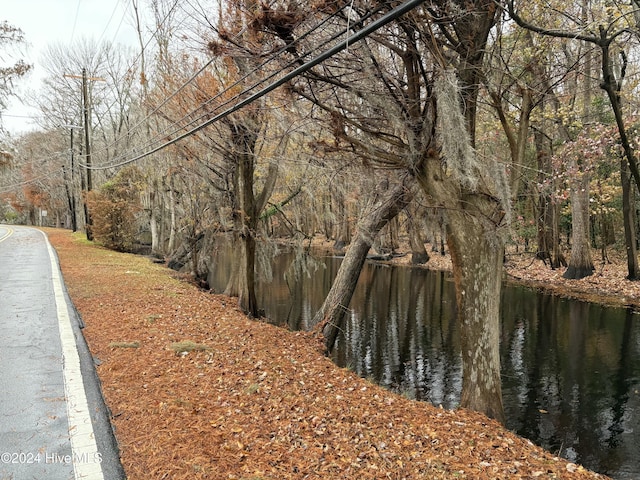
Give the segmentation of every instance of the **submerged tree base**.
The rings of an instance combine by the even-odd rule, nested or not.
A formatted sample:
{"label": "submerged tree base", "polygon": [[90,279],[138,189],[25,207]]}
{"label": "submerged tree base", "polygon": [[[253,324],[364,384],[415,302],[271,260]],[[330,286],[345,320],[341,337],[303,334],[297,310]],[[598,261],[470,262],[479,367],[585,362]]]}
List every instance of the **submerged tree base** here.
{"label": "submerged tree base", "polygon": [[420,252],[416,252],[412,253],[411,258],[411,263],[414,265],[421,265],[426,264],[429,260],[430,258],[426,251],[424,253]]}
{"label": "submerged tree base", "polygon": [[589,267],[578,267],[570,265],[564,273],[562,278],[568,279],[572,279],[576,280],[591,276],[594,273],[595,269],[593,266]]}

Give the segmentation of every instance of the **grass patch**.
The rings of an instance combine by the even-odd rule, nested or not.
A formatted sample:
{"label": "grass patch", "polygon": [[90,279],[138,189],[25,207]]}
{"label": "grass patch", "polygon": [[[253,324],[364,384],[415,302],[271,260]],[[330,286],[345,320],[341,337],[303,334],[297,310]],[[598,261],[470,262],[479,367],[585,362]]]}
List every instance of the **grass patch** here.
{"label": "grass patch", "polygon": [[151,324],[155,323],[156,320],[162,318],[162,315],[160,314],[151,314],[146,317],[146,320]]}
{"label": "grass patch", "polygon": [[113,342],[109,343],[109,347],[114,348],[138,348],[140,345],[140,343],[136,341],[132,342]]}
{"label": "grass patch", "polygon": [[193,408],[193,404],[191,401],[185,400],[181,398],[177,398],[173,400],[173,402],[176,406],[184,408]]}
{"label": "grass patch", "polygon": [[210,350],[210,347],[204,344],[197,343],[190,340],[186,340],[179,342],[175,342],[171,344],[170,348],[177,354],[187,353],[195,351],[206,351]]}
{"label": "grass patch", "polygon": [[78,231],[73,233],[72,234],[73,239],[77,242],[83,245],[92,246],[94,246],[94,243],[88,240],[85,233],[83,232]]}
{"label": "grass patch", "polygon": [[406,389],[404,391],[403,389],[400,393],[403,397],[409,400],[416,400],[416,393],[414,390]]}
{"label": "grass patch", "polygon": [[261,385],[254,383],[249,386],[245,390],[247,394],[253,394],[259,391]]}

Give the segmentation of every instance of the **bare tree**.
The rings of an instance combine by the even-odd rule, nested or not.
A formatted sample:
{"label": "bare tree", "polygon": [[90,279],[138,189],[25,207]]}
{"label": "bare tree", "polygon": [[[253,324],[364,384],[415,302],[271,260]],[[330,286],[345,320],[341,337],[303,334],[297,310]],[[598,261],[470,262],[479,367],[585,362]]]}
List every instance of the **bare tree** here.
{"label": "bare tree", "polygon": [[[228,208],[233,222],[234,240],[240,253],[237,270],[231,273],[227,293],[237,295],[240,307],[251,316],[260,316],[255,293],[256,254],[261,214],[274,188],[278,173],[277,163],[268,164],[263,182],[258,181],[257,176],[261,155],[275,130],[268,125],[265,100],[261,100],[231,115],[176,147],[185,162],[196,163],[203,179],[217,195],[211,195],[213,205],[222,198]],[[256,32],[247,28],[260,6],[255,2],[228,2],[220,10],[203,8],[200,4],[189,5],[189,17],[195,38],[189,38],[187,43],[192,50],[192,54],[167,55],[163,84],[172,86],[178,94],[170,95],[171,101],[158,113],[171,127],[171,131],[185,130],[218,112],[220,107],[231,101],[229,93],[250,86],[263,72],[258,68],[265,48]],[[199,224],[200,231],[194,230],[190,238],[200,238],[201,234],[214,230],[210,213],[207,220]],[[172,89],[163,89],[164,85],[159,85],[160,99],[166,98]],[[286,135],[276,140],[272,145],[286,146]],[[212,212],[206,201],[201,201],[200,208]],[[196,255],[202,247],[194,244],[191,255]],[[208,60],[197,58],[206,55]]]}
{"label": "bare tree", "polygon": [[[20,137],[16,142],[16,154],[12,160],[8,174],[9,180],[8,184],[0,188],[0,196],[11,204],[25,223],[33,225],[52,224],[58,226],[67,226],[71,223],[67,206],[67,195],[65,189],[66,182],[60,164],[66,155],[66,135],[60,129],[49,131],[34,131]],[[44,211],[48,212],[45,218],[41,215]]]}
{"label": "bare tree", "polygon": [[[628,15],[629,12],[622,11],[614,18],[610,18],[611,9],[603,4],[601,9],[589,9],[594,18],[587,18],[585,9],[578,15],[571,18],[574,28],[557,29],[535,24],[536,19],[525,19],[513,0],[507,0],[509,13],[519,26],[538,34],[593,45],[599,50],[600,56],[601,78],[600,86],[607,95],[613,112],[627,164],[621,166],[621,177],[624,190],[624,203],[625,239],[628,263],[628,279],[638,279],[640,275],[635,244],[635,223],[631,213],[631,204],[630,197],[632,189],[628,177],[629,171],[635,182],[636,187],[640,186],[640,172],[637,158],[630,142],[623,112],[622,90],[628,62],[628,57],[623,45],[628,44],[625,40],[632,40],[636,37],[635,25],[628,25],[628,19],[636,19],[638,15]],[[575,264],[572,271],[576,273],[567,272],[570,278],[579,278],[593,268],[587,265],[583,266]],[[584,221],[579,216],[573,220],[578,222],[578,228]],[[638,5],[632,2],[632,14],[638,10]],[[576,185],[575,190],[582,192],[584,185]],[[616,62],[614,57],[619,54],[620,62]],[[578,200],[584,203],[584,198]]]}
{"label": "bare tree", "polygon": [[4,66],[0,68],[0,112],[5,108],[8,97],[14,93],[15,81],[23,76],[31,70],[31,66],[21,59],[13,59],[12,49],[16,48],[24,43],[24,36],[23,31],[3,20],[0,24],[0,60],[4,63],[8,61],[14,61],[13,65]]}

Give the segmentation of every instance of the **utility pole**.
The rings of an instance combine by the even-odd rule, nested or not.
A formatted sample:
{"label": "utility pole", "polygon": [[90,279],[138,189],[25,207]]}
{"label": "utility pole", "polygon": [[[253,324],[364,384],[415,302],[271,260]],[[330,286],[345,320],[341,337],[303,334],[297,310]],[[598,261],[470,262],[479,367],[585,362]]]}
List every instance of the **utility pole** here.
{"label": "utility pole", "polygon": [[[86,68],[82,68],[82,75],[64,74],[64,77],[73,78],[78,78],[82,80],[82,98],[85,145],[85,165],[87,184],[87,193],[92,190],[92,167],[90,141],[90,105],[88,91],[88,81],[105,81],[104,78],[87,76]],[[85,221],[85,225],[87,240],[92,241],[93,239],[91,215],[88,208],[86,198],[84,199]]]}
{"label": "utility pole", "polygon": [[82,87],[83,109],[84,123],[85,145],[86,164],[87,172],[87,191],[92,191],[92,181],[90,140],[89,115],[88,89],[87,86],[87,77],[86,68],[82,68]]}
{"label": "utility pole", "polygon": [[75,199],[75,191],[73,190],[75,186],[74,179],[75,164],[74,159],[74,137],[73,126],[70,130],[70,152],[71,172],[71,176],[72,198],[72,228],[73,232],[77,232],[76,200]]}
{"label": "utility pole", "polygon": [[65,167],[63,165],[63,173],[65,176],[65,182],[71,216],[72,226],[72,231],[77,232],[76,198],[75,185],[75,179],[74,179],[76,168],[75,170],[74,149],[74,130],[78,129],[82,131],[83,127],[70,124],[66,124],[61,127],[70,128],[70,189],[67,183]]}

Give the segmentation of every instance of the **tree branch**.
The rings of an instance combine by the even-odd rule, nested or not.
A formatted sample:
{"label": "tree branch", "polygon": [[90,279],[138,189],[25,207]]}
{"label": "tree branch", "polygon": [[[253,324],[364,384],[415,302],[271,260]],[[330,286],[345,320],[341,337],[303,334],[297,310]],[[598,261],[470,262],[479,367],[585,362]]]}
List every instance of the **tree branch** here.
{"label": "tree branch", "polygon": [[575,40],[580,40],[595,44],[600,45],[601,38],[596,36],[591,36],[585,35],[575,32],[569,32],[553,29],[548,29],[536,26],[524,20],[516,11],[514,5],[514,0],[507,0],[508,11],[510,16],[520,27],[542,35],[559,38],[563,38]]}

